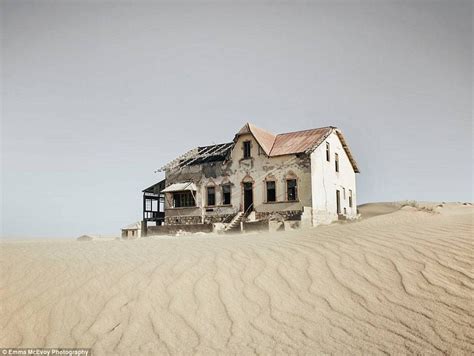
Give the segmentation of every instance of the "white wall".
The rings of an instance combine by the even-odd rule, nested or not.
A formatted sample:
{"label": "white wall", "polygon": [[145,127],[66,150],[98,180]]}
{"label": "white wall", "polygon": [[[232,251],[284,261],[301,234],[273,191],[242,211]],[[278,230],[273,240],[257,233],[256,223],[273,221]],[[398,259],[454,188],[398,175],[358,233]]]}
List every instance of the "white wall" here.
{"label": "white wall", "polygon": [[[344,214],[344,207],[346,211],[347,218],[355,218],[357,214],[356,183],[355,173],[347,155],[336,133],[334,131],[311,155],[311,184],[313,215],[313,225],[323,224],[327,224],[338,219],[337,213],[336,196],[336,190],[340,190],[341,213]],[[330,161],[326,161],[326,142],[330,143]],[[337,173],[335,169],[335,153],[339,154],[339,172]],[[349,190],[352,190],[352,208],[349,207]],[[346,193],[344,198],[344,188]]]}

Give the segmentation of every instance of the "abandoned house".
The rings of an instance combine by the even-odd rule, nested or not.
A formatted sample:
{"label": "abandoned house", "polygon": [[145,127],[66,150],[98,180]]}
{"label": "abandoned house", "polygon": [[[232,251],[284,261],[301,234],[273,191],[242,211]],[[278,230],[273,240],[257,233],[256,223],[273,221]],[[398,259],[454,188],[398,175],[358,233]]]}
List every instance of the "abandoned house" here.
{"label": "abandoned house", "polygon": [[195,148],[167,164],[158,171],[165,171],[165,179],[143,191],[143,234],[176,232],[181,229],[189,231],[210,231],[217,227],[224,230],[230,230],[241,227],[243,221],[266,222],[274,220],[295,221],[312,226],[327,224],[339,219],[354,219],[357,215],[356,173],[360,171],[342,133],[337,127],[326,127],[274,135],[247,122],[236,135],[232,142]]}

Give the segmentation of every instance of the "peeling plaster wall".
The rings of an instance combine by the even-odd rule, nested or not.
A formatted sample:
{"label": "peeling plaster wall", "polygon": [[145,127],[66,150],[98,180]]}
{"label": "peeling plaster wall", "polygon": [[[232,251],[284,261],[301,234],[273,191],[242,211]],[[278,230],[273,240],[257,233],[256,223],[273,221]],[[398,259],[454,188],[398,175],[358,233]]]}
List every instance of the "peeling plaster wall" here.
{"label": "peeling plaster wall", "polygon": [[[166,171],[166,182],[167,186],[176,183],[192,181],[196,184],[197,190],[195,193],[196,207],[172,208],[173,193],[165,193],[165,224],[188,224],[205,223],[228,222],[239,209],[229,205],[223,206],[222,203],[223,199],[221,185],[227,170],[227,164],[220,162],[212,162],[199,165],[187,166],[177,170]],[[216,192],[216,206],[211,207],[207,207],[207,186],[215,186]]]}
{"label": "peeling plaster wall", "polygon": [[[341,213],[346,209],[346,218],[355,218],[357,214],[356,185],[355,173],[337,134],[333,133],[310,155],[290,155],[268,158],[251,134],[241,135],[236,142],[229,161],[208,163],[185,167],[177,171],[166,171],[166,184],[191,181],[198,187],[195,196],[197,206],[192,208],[172,208],[172,193],[165,194],[165,223],[170,224],[187,224],[229,222],[236,213],[243,210],[244,201],[243,190],[243,182],[252,182],[254,209],[258,218],[267,218],[274,212],[283,212],[282,216],[293,216],[302,212],[304,207],[309,207],[306,219],[314,225],[329,223],[338,219],[336,205],[336,189],[340,190]],[[286,178],[297,178],[298,202],[287,201]],[[274,180],[276,184],[276,203],[266,203],[266,180]],[[231,205],[223,205],[223,196],[222,187],[225,183],[231,185]],[[207,188],[211,186],[215,187],[216,206],[207,206]],[[243,141],[251,141],[251,158],[243,159]],[[326,141],[330,143],[330,162],[326,162]],[[335,173],[335,153],[339,154],[339,173]],[[351,188],[353,199],[352,209],[349,206],[349,192]]]}
{"label": "peeling plaster wall", "polygon": [[[253,181],[253,197],[254,207],[256,212],[270,212],[302,210],[303,206],[311,206],[312,202],[311,197],[311,177],[310,160],[308,156],[304,156],[289,155],[269,158],[265,154],[251,134],[240,135],[231,154],[231,163],[228,173],[230,180],[236,188],[232,195],[232,204],[240,210],[243,210],[243,194],[242,181]],[[287,202],[286,178],[296,176],[298,188],[298,202]],[[275,180],[276,188],[276,203],[266,203],[266,179]],[[243,159],[243,141],[251,141],[251,159]]]}
{"label": "peeling plaster wall", "polygon": [[[346,218],[354,218],[357,216],[356,189],[356,175],[345,151],[336,133],[332,133],[311,155],[311,175],[313,218],[313,225],[323,224],[327,224],[338,219],[336,201],[336,190],[340,190],[340,195],[341,213],[344,214],[344,208],[346,208]],[[330,143],[330,163],[326,159],[326,142]],[[335,153],[339,154],[339,174],[335,170]],[[349,207],[349,190],[352,189],[352,208]],[[346,195],[344,198],[344,189],[345,188]]]}
{"label": "peeling plaster wall", "polygon": [[[166,172],[166,184],[190,181],[194,182],[197,187],[195,208],[172,208],[172,193],[165,193],[165,220],[166,224],[193,223],[199,221],[208,223],[229,222],[237,212],[243,210],[244,201],[243,192],[243,181],[249,181],[253,183],[253,196],[254,208],[259,217],[267,217],[273,212],[287,212],[291,214],[303,210],[304,205],[310,207],[312,203],[311,194],[311,162],[309,157],[304,155],[300,156],[292,155],[268,158],[251,134],[240,136],[232,152],[229,162],[217,162],[185,167],[179,170]],[[287,201],[286,178],[297,178],[298,201]],[[272,203],[266,203],[266,179],[275,181],[277,202]],[[223,196],[222,187],[225,183],[231,186],[231,205],[223,205]],[[216,206],[207,206],[207,188],[211,186],[215,187],[216,201]],[[243,159],[243,141],[251,141],[251,159]]]}

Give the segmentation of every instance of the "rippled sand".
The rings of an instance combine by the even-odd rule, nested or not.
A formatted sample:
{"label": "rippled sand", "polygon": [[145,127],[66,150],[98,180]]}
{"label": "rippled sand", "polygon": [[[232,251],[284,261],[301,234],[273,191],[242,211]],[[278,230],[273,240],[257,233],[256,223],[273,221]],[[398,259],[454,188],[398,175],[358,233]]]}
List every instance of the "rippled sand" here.
{"label": "rippled sand", "polygon": [[230,236],[156,238],[133,241],[89,241],[3,242],[0,246],[0,347],[92,347],[96,354],[235,354],[431,354],[472,354],[474,350],[473,313],[473,207],[449,203],[434,213],[407,208],[393,212],[381,205],[381,215],[375,214],[377,206],[366,207],[370,218],[355,223],[337,224],[310,230],[269,234]]}

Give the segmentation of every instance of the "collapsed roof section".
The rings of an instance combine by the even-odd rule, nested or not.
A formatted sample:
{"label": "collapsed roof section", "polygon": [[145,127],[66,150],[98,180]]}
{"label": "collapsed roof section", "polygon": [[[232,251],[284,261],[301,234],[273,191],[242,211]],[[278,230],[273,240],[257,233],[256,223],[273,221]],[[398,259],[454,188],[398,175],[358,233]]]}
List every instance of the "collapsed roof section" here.
{"label": "collapsed roof section", "polygon": [[308,154],[313,151],[333,132],[337,134],[355,172],[360,173],[359,169],[342,133],[338,128],[332,126],[280,134],[275,135],[250,123],[246,123],[235,136],[234,142],[220,144],[200,147],[195,148],[187,152],[156,171],[157,172],[178,169],[188,166],[201,164],[211,162],[225,161],[230,155],[232,149],[239,136],[246,134],[251,134],[261,147],[267,156],[272,157],[304,153]]}
{"label": "collapsed roof section", "polygon": [[182,155],[156,171],[157,172],[169,170],[179,169],[188,166],[201,164],[206,163],[224,161],[227,159],[234,144],[233,142],[229,142],[231,143],[226,143],[207,146],[198,147],[191,150]]}

